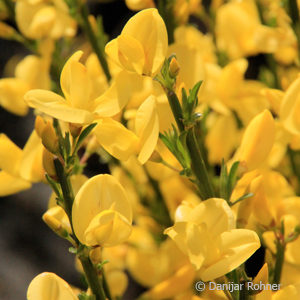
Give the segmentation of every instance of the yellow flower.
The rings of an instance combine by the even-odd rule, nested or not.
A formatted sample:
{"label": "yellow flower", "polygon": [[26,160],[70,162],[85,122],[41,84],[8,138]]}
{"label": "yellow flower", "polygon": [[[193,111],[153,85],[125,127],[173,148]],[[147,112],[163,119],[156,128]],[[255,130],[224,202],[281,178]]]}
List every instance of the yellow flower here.
{"label": "yellow flower", "polygon": [[113,156],[121,160],[126,160],[131,156],[138,153],[138,161],[143,164],[149,159],[155,148],[157,143],[159,131],[159,123],[156,108],[156,101],[153,95],[145,100],[136,113],[135,122],[135,133],[127,129],[120,123],[112,119],[104,119],[100,121],[94,131],[95,134],[99,142],[107,152],[108,152]]}
{"label": "yellow flower", "polygon": [[280,119],[284,126],[286,130],[293,134],[298,135],[299,135],[300,131],[300,123],[299,119],[300,109],[300,98],[299,94],[300,88],[300,77],[299,77],[291,84],[285,93],[280,106]]}
{"label": "yellow flower", "polygon": [[25,190],[31,187],[31,183],[21,177],[19,173],[22,157],[22,150],[17,146],[4,134],[0,134],[0,192],[0,196],[4,196],[16,193],[20,191]]}
{"label": "yellow flower", "polygon": [[264,163],[271,150],[275,140],[275,123],[273,118],[271,114],[268,110],[264,110],[264,111],[252,119],[245,131],[242,139],[240,147],[237,151],[235,155],[234,161],[238,160],[246,163],[246,166],[249,171],[259,167]]}
{"label": "yellow flower", "polygon": [[5,109],[12,113],[22,116],[26,115],[28,111],[28,107],[24,100],[25,93],[34,88],[41,88],[46,89],[50,88],[50,79],[49,72],[53,47],[52,41],[46,40],[40,43],[39,48],[40,56],[34,55],[28,55],[18,63],[15,69],[15,77],[11,78],[6,78],[0,79],[0,105]]}
{"label": "yellow flower", "polygon": [[73,37],[76,33],[76,23],[69,15],[69,9],[66,3],[62,0],[44,1],[45,0],[38,1],[22,0],[18,0],[16,4],[16,21],[19,28],[23,35],[31,39],[38,39],[48,37],[55,39],[58,39],[62,37]]}
{"label": "yellow flower", "polygon": [[37,182],[43,180],[44,176],[44,172],[42,164],[42,155],[43,147],[40,140],[35,131],[33,131],[23,150],[17,146],[4,134],[0,134],[0,195],[3,196],[14,194],[31,187],[31,182]]}
{"label": "yellow flower", "polygon": [[155,7],[153,0],[125,0],[125,2],[127,6],[130,10],[138,11],[143,9]]}
{"label": "yellow flower", "polygon": [[240,1],[232,1],[223,5],[217,10],[216,19],[216,31],[217,45],[220,50],[226,52],[231,60],[245,56],[254,55],[260,52],[267,53],[274,52],[278,46],[278,40],[277,33],[275,29],[261,24],[255,2],[254,0],[242,0]]}
{"label": "yellow flower", "polygon": [[187,255],[192,263],[198,271],[202,280],[207,281],[212,280],[226,274],[239,266],[255,252],[260,246],[260,242],[258,236],[254,231],[243,229],[235,229],[234,216],[230,208],[225,200],[217,198],[211,198],[195,206],[184,203],[177,208],[175,219],[175,225],[165,231],[176,243],[179,248]]}
{"label": "yellow flower", "polygon": [[157,73],[165,60],[168,44],[167,30],[164,23],[157,10],[153,8],[149,8],[138,13],[129,20],[118,37],[107,44],[105,50],[107,55],[119,65],[123,68],[131,72],[135,72],[141,75],[145,75],[152,76]]}
{"label": "yellow flower", "polygon": [[110,117],[115,115],[124,107],[128,100],[126,97],[117,97],[117,95],[112,95],[111,89],[114,89],[115,82],[103,95],[96,98],[92,86],[92,80],[89,75],[85,66],[78,61],[84,52],[78,51],[72,55],[66,63],[62,71],[60,81],[62,90],[64,94],[65,98],[62,97],[50,91],[42,90],[30,90],[25,96],[25,100],[28,104],[28,105],[41,111],[44,113],[63,121],[80,124],[91,123],[94,119],[102,117]]}
{"label": "yellow flower", "polygon": [[53,273],[48,273],[44,272],[36,276],[31,282],[28,288],[27,293],[27,299],[30,300],[74,300],[78,299],[76,295],[68,284],[68,283]]}
{"label": "yellow flower", "polygon": [[112,175],[98,175],[88,180],[80,189],[75,198],[72,210],[72,216],[74,231],[80,242],[86,245],[91,246],[99,245],[105,247],[109,247],[114,246],[123,242],[128,238],[131,232],[132,213],[130,205],[125,192],[123,188],[117,180]]}

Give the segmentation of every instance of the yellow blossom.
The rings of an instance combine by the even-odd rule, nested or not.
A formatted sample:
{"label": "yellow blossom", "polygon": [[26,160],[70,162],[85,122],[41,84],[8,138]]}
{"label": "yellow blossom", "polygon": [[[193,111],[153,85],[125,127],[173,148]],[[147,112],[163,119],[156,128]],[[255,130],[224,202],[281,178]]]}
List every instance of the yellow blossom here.
{"label": "yellow blossom", "polygon": [[38,275],[32,280],[28,288],[27,293],[27,299],[30,300],[70,300],[74,300],[78,299],[76,295],[68,284],[68,283],[53,273],[46,273],[46,272]]}
{"label": "yellow blossom", "polygon": [[124,69],[125,69],[131,72],[135,72],[141,75],[145,75],[152,76],[157,73],[165,60],[168,44],[167,30],[164,23],[157,10],[153,8],[149,8],[138,13],[129,20],[118,37],[107,44],[105,50],[108,56]]}
{"label": "yellow blossom", "polygon": [[[116,98],[106,96],[112,92],[109,88],[106,93],[94,99],[95,93],[92,87],[92,80],[89,75],[85,66],[78,61],[84,52],[78,51],[72,55],[66,63],[61,73],[60,82],[65,98],[50,91],[44,90],[30,90],[25,96],[25,100],[30,106],[38,109],[46,114],[61,120],[77,124],[91,123],[94,119],[102,117],[110,117],[116,115],[124,106],[128,100],[126,97]],[[113,82],[111,89],[114,85]]]}
{"label": "yellow blossom", "polygon": [[122,160],[127,160],[132,154],[138,154],[138,159],[140,163],[144,164],[149,158],[154,150],[158,139],[159,129],[159,123],[156,108],[156,101],[153,95],[145,100],[136,113],[135,122],[135,133],[127,129],[120,123],[112,119],[104,119],[99,122],[94,132],[99,142],[105,150],[115,157]]}
{"label": "yellow blossom", "polygon": [[22,0],[18,0],[16,4],[16,21],[19,28],[22,33],[25,36],[32,39],[38,39],[48,37],[55,39],[58,39],[62,37],[73,37],[76,33],[76,22],[69,15],[68,11],[69,9],[66,3],[62,0],[44,1],[45,0],[38,1]]}
{"label": "yellow blossom", "polygon": [[271,114],[268,110],[264,110],[264,111],[252,119],[245,131],[242,139],[240,147],[235,155],[234,161],[238,160],[245,163],[249,171],[259,167],[263,164],[270,152],[274,143],[275,137],[275,123],[273,118]]}
{"label": "yellow blossom", "polygon": [[125,0],[125,2],[127,6],[130,10],[138,11],[143,9],[155,7],[153,0]]}
{"label": "yellow blossom", "polygon": [[235,229],[235,225],[233,213],[225,200],[217,198],[211,198],[195,206],[184,203],[176,210],[175,224],[173,227],[166,229],[165,233],[169,235],[176,243],[179,248],[187,255],[192,263],[198,271],[202,280],[207,281],[212,280],[226,274],[240,265],[254,253],[260,246],[259,238],[254,231],[243,229]]}
{"label": "yellow blossom", "polygon": [[114,246],[123,242],[127,239],[131,232],[132,213],[131,208],[124,190],[118,181],[112,175],[97,175],[87,181],[80,189],[75,198],[72,210],[72,216],[74,231],[80,242],[86,245],[91,246],[99,245],[105,247]]}

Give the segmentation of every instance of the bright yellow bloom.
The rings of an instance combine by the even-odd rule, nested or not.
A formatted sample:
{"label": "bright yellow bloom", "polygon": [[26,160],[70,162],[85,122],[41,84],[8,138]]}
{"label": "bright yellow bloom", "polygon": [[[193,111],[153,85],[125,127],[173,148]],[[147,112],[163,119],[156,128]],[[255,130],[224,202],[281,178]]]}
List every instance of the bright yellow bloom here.
{"label": "bright yellow bloom", "polygon": [[277,33],[275,29],[261,24],[255,2],[254,0],[242,0],[240,1],[231,1],[228,3],[223,5],[217,10],[216,19],[216,29],[217,45],[220,51],[224,51],[227,53],[230,59],[240,58],[244,56],[254,55],[261,52],[266,53],[274,52],[278,46],[278,42]]}
{"label": "bright yellow bloom", "polygon": [[45,272],[38,275],[32,280],[28,288],[27,293],[27,299],[30,300],[78,300],[77,295],[73,291],[66,281],[65,281],[55,274],[53,273],[49,273]]}
{"label": "bright yellow bloom", "polygon": [[118,37],[107,44],[105,50],[107,55],[114,61],[123,68],[131,72],[135,72],[142,75],[152,76],[158,72],[164,61],[167,52],[168,42],[167,31],[163,20],[156,9],[151,8],[142,11],[138,13],[129,20]]}
{"label": "bright yellow bloom", "polygon": [[15,69],[15,77],[11,78],[6,78],[0,79],[0,106],[12,113],[22,116],[26,115],[28,111],[28,107],[24,100],[24,96],[30,89],[39,88],[46,89],[50,88],[50,79],[49,72],[53,47],[52,41],[47,40],[40,43],[39,48],[40,56],[34,55],[28,55],[18,63]]}
{"label": "bright yellow bloom", "polygon": [[43,0],[36,1],[26,0],[18,0],[16,4],[16,21],[19,28],[23,35],[31,39],[38,39],[48,37],[55,39],[58,39],[62,37],[73,37],[76,33],[76,22],[69,15],[69,9],[66,3],[62,0],[45,1]]}
{"label": "bright yellow bloom", "polygon": [[131,232],[132,212],[130,205],[125,192],[123,188],[117,180],[112,175],[98,175],[88,180],[80,189],[75,198],[72,210],[72,216],[74,231],[80,242],[86,245],[91,246],[99,245],[105,247],[114,246],[123,242],[128,238]]}
{"label": "bright yellow bloom", "polygon": [[102,95],[96,98],[92,86],[92,80],[89,75],[85,66],[78,61],[84,52],[78,51],[72,55],[66,63],[62,71],[60,81],[62,90],[64,94],[65,98],[50,91],[42,90],[30,90],[25,96],[25,100],[28,104],[28,105],[41,111],[55,118],[68,122],[80,124],[91,123],[94,119],[102,117],[110,117],[115,115],[124,107],[128,100],[126,97],[118,97],[115,95],[111,95],[114,84]]}
{"label": "bright yellow bloom", "polygon": [[300,111],[300,77],[299,77],[290,85],[288,89],[285,93],[280,106],[280,119],[284,126],[286,130],[287,130],[291,133],[297,135],[299,135],[300,131],[300,117],[299,119]]}
{"label": "bright yellow bloom", "polygon": [[128,8],[131,10],[137,11],[149,8],[155,7],[153,0],[125,0],[125,2]]}
{"label": "bright yellow bloom", "polygon": [[156,101],[153,95],[145,100],[136,113],[135,122],[135,133],[129,130],[120,123],[112,119],[104,119],[99,122],[94,132],[99,142],[105,150],[115,157],[121,160],[127,160],[131,155],[138,154],[138,161],[143,164],[149,159],[155,148],[157,143],[159,131],[159,123],[156,108]]}
{"label": "bright yellow bloom", "polygon": [[246,163],[246,166],[249,171],[259,167],[264,163],[271,150],[274,143],[275,137],[275,123],[273,118],[271,114],[268,110],[264,110],[264,111],[252,119],[245,131],[242,139],[240,147],[235,155],[234,161],[238,160]]}
{"label": "bright yellow bloom", "polygon": [[42,155],[43,147],[40,140],[35,131],[34,131],[28,140],[23,150],[22,150],[17,146],[4,134],[0,134],[0,195],[3,196],[10,195],[27,189],[31,187],[31,182],[35,182],[43,180],[44,176],[44,171],[42,165]]}
{"label": "bright yellow bloom", "polygon": [[212,280],[226,274],[239,266],[255,252],[260,246],[260,242],[258,236],[254,231],[243,229],[234,229],[235,225],[234,216],[230,208],[225,200],[217,198],[211,198],[195,206],[184,203],[177,208],[175,219],[175,225],[165,231],[176,243],[179,248],[188,256],[191,262],[199,271],[199,275],[203,281],[207,281]]}

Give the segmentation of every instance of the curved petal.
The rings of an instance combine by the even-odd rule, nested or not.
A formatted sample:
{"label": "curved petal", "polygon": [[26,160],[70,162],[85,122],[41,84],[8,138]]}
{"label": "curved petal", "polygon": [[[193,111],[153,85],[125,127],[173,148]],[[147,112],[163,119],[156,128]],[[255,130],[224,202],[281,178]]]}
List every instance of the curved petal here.
{"label": "curved petal", "polygon": [[234,216],[230,208],[225,200],[220,198],[212,198],[202,202],[196,206],[187,218],[189,221],[202,224],[202,223],[206,224],[207,228],[212,236],[216,237],[223,232],[235,228],[235,223]]}
{"label": "curved petal", "polygon": [[219,246],[221,258],[214,263],[201,269],[199,274],[202,280],[209,281],[224,275],[233,270],[246,261],[260,246],[260,242],[259,238],[255,232],[250,230],[244,229],[234,229],[227,232],[222,233],[219,240]]}
{"label": "curved petal", "polygon": [[129,35],[133,37],[140,42],[143,47],[146,59],[144,68],[143,73],[147,75],[152,75],[156,73],[160,68],[166,56],[168,45],[168,39],[167,32],[165,24],[163,20],[156,9],[151,8],[143,10],[132,17],[127,23],[123,29],[122,34]]}
{"label": "curved petal", "polygon": [[94,119],[94,115],[88,111],[81,109],[74,108],[70,107],[62,97],[52,92],[44,90],[32,90],[26,93],[24,98],[28,105],[41,111],[42,112],[60,120],[67,122],[83,124],[91,123]]}
{"label": "curved petal", "polygon": [[119,212],[112,210],[105,210],[93,218],[88,227],[84,232],[85,238],[85,244],[89,246],[94,246],[99,245],[103,247],[110,247],[115,246],[122,243],[127,240],[131,233],[132,229],[130,222],[123,216]]}
{"label": "curved petal", "polygon": [[121,111],[129,101],[134,93],[142,88],[142,81],[141,83],[143,77],[136,74],[125,71],[121,71],[116,77],[112,83],[109,89],[102,95],[94,100],[96,106],[94,110],[100,117],[111,117],[115,115]]}
{"label": "curved petal", "polygon": [[271,114],[268,110],[264,110],[264,111],[252,119],[245,131],[238,152],[236,160],[245,161],[247,165],[249,171],[254,169],[260,166],[265,160],[269,154],[271,150],[274,143],[276,130],[275,126],[275,122]]}
{"label": "curved petal", "polygon": [[56,300],[76,300],[78,299],[67,282],[66,282],[55,274],[53,273],[49,273],[45,272],[38,275],[32,280],[28,288],[27,293],[27,300],[51,300],[55,299]]}
{"label": "curved petal", "polygon": [[0,80],[0,106],[1,106],[8,111],[17,115],[23,116],[27,114],[28,110],[28,107],[24,100],[24,95],[29,89],[29,85],[24,81],[20,79],[16,78],[6,78]]}
{"label": "curved petal", "polygon": [[0,197],[8,196],[30,188],[31,187],[31,183],[27,181],[17,177],[15,177],[11,175],[4,171],[0,171]]}
{"label": "curved petal", "polygon": [[120,160],[126,160],[132,155],[136,153],[138,145],[138,139],[136,135],[125,127],[120,123],[112,119],[103,119],[98,123],[97,127],[93,131],[96,136],[98,141],[105,150],[113,156]]}
{"label": "curved petal", "polygon": [[98,214],[106,210],[110,209],[118,212],[122,215],[131,223],[132,219],[132,212],[129,201],[123,188],[117,180],[112,175],[97,175],[87,181],[81,188],[77,194],[74,201],[72,211],[72,217],[75,234],[82,243],[86,243],[85,232],[93,218]]}
{"label": "curved petal", "polygon": [[290,132],[294,134],[298,135],[300,131],[299,114],[300,110],[300,99],[299,95],[300,87],[300,78],[297,78],[289,87],[284,96],[281,103],[280,110],[280,118],[283,123],[285,128]]}
{"label": "curved petal", "polygon": [[83,51],[77,51],[68,59],[63,68],[61,74],[60,78],[60,82],[61,88],[66,98],[69,99],[70,97],[71,91],[71,66],[74,61],[77,62],[79,61],[83,54]]}
{"label": "curved petal", "polygon": [[138,40],[131,36],[130,35],[122,34],[117,38],[118,44],[118,50],[119,60],[124,68],[129,71],[133,71],[141,75],[143,74],[143,70],[145,62],[145,54],[142,46]]}
{"label": "curved petal", "polygon": [[137,112],[135,123],[135,127],[136,133],[139,138],[140,153],[139,153],[138,157],[139,163],[143,164],[147,161],[153,152],[156,146],[158,140],[159,132],[159,121],[157,112],[156,107],[156,101],[154,96],[149,96],[140,107]]}
{"label": "curved petal", "polygon": [[26,144],[23,150],[23,155],[22,160],[20,166],[20,176],[24,179],[29,181],[36,182],[43,180],[44,178],[45,171],[43,167],[42,158],[43,146],[39,137],[35,131],[33,131]]}
{"label": "curved petal", "polygon": [[21,163],[22,155],[22,150],[16,145],[4,134],[0,134],[0,170],[2,169],[3,170],[15,177],[19,177],[20,163]]}

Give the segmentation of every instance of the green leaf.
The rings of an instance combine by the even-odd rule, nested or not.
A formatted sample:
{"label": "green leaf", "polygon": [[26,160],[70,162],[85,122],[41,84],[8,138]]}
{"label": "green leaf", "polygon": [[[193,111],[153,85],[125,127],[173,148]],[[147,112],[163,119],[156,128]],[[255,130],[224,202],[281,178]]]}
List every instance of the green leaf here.
{"label": "green leaf", "polygon": [[89,134],[97,124],[98,123],[93,123],[91,124],[84,129],[81,133],[77,141],[73,154],[75,154],[77,152],[84,140]]}
{"label": "green leaf", "polygon": [[229,200],[233,190],[236,184],[237,180],[237,174],[239,163],[239,161],[235,161],[237,162],[234,162],[230,170],[228,177],[227,187],[228,195],[228,200]]}
{"label": "green leaf", "polygon": [[243,201],[244,200],[253,196],[254,194],[252,193],[248,193],[242,196],[236,200],[232,202],[229,202],[230,206],[232,206],[238,203],[239,202]]}
{"label": "green leaf", "polygon": [[102,261],[103,262],[97,264],[97,266],[96,266],[99,271],[102,269],[105,264],[109,263],[109,260],[106,260]]}
{"label": "green leaf", "polygon": [[58,183],[53,180],[48,174],[45,174],[45,176],[52,189],[59,198],[61,198],[61,195]]}
{"label": "green leaf", "polygon": [[227,198],[228,192],[227,188],[228,178],[228,174],[227,167],[224,161],[224,159],[222,159],[221,169],[220,178],[220,198],[222,198],[228,201],[229,199]]}

